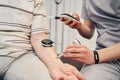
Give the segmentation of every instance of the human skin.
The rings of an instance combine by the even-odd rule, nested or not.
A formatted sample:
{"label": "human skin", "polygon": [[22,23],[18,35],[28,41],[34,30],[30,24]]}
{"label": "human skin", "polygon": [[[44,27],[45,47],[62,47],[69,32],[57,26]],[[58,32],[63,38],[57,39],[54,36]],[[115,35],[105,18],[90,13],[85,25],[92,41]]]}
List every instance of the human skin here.
{"label": "human skin", "polygon": [[[67,47],[64,51],[64,55],[63,56],[67,58],[74,59],[72,60],[77,60],[86,64],[93,64],[95,63],[94,58],[94,56],[93,51],[88,48],[84,45],[73,44],[68,46]],[[70,28],[75,29],[79,32],[79,34],[85,38],[89,39],[92,38],[93,35],[95,30],[94,26],[94,22],[90,20],[84,20],[83,24],[82,22],[81,24],[80,19],[80,18],[77,13],[73,13],[73,15],[76,19],[80,20],[78,21],[73,21],[70,19],[66,19],[65,21],[62,17],[60,20],[70,27]],[[119,50],[120,46],[120,42],[118,43],[103,49],[97,50],[98,52],[99,58],[99,62],[103,62],[110,61],[116,59],[120,59],[120,48]]]}
{"label": "human skin", "polygon": [[44,62],[47,67],[49,71],[49,73],[53,80],[84,80],[84,78],[80,72],[74,67],[71,65],[63,63],[60,59],[61,58],[58,58],[57,54],[54,48],[55,47],[43,47],[40,42],[41,42],[41,40],[49,38],[47,36],[47,34],[43,33],[36,33],[38,34],[33,34],[31,37],[31,42],[34,49],[39,58]]}

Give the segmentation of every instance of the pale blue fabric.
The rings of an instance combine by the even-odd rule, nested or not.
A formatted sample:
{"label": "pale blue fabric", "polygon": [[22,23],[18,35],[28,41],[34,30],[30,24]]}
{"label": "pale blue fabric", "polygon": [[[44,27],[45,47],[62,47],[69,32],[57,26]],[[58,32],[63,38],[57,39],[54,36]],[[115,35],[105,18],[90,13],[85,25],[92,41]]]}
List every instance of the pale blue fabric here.
{"label": "pale blue fabric", "polygon": [[97,49],[99,49],[107,47],[117,43],[120,42],[120,0],[83,0],[83,7],[81,15],[83,19],[90,19],[95,22],[95,26],[97,30],[98,34],[97,40],[96,44],[97,42]]}
{"label": "pale blue fabric", "polygon": [[[81,17],[86,20],[87,19],[93,20],[92,21],[96,24],[94,25],[97,30],[98,35],[97,38],[96,45],[96,49],[100,49],[105,48],[118,43],[120,42],[120,0],[83,0],[83,4],[82,13]],[[120,80],[120,60],[113,60],[113,61],[97,64],[90,65],[86,65],[82,68],[81,73],[85,76],[86,80]],[[107,52],[106,54],[108,54]]]}
{"label": "pale blue fabric", "polygon": [[83,74],[86,79],[87,80],[120,80],[120,61],[119,60],[116,60],[112,61],[103,63],[90,65],[86,65],[81,69],[81,73]]}

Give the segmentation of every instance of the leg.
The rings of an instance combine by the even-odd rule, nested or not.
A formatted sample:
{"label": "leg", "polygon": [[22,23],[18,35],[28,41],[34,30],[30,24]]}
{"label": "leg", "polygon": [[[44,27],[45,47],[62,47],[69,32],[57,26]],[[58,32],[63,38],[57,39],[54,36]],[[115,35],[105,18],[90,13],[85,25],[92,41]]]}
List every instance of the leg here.
{"label": "leg", "polygon": [[0,55],[0,80],[2,80],[6,71],[9,69],[9,65],[13,62],[15,58],[13,58],[5,56]]}
{"label": "leg", "polygon": [[110,62],[106,63],[103,63],[91,65],[87,66],[89,65],[87,65],[82,68],[81,73],[85,76],[86,80],[120,80],[120,75],[119,77],[120,73],[120,68],[118,68],[118,64],[120,66],[120,65],[115,62]]}
{"label": "leg", "polygon": [[22,57],[15,62],[7,72],[4,78],[4,80],[52,80],[46,67],[34,53],[29,53],[31,54],[27,54]]}

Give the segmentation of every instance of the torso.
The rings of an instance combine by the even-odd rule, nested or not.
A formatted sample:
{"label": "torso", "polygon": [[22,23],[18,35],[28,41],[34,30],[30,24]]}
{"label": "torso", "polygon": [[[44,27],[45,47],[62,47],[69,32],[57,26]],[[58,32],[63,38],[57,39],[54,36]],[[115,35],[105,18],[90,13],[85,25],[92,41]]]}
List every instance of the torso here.
{"label": "torso", "polygon": [[[120,0],[86,0],[86,9],[89,19],[93,20],[95,22],[95,26],[97,30],[98,34],[97,43],[97,49],[104,48],[110,46],[119,42],[120,42]],[[84,14],[83,12],[82,14]]]}
{"label": "torso", "polygon": [[31,29],[30,28],[33,16],[34,5],[34,1],[30,2],[27,0],[3,0],[1,1],[0,2],[0,55],[8,54],[13,51],[13,52],[15,51],[32,50],[30,42],[30,33]]}

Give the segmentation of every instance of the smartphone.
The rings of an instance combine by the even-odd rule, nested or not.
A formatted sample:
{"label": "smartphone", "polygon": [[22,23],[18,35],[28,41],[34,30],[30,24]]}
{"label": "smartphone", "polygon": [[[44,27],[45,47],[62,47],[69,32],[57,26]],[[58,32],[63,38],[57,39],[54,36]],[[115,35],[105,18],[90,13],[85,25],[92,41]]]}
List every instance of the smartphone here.
{"label": "smartphone", "polygon": [[71,15],[67,13],[63,13],[62,15],[61,13],[61,17],[71,19],[73,21],[78,21],[76,18]]}
{"label": "smartphone", "polygon": [[73,40],[73,44],[81,44],[79,40],[75,39]]}

